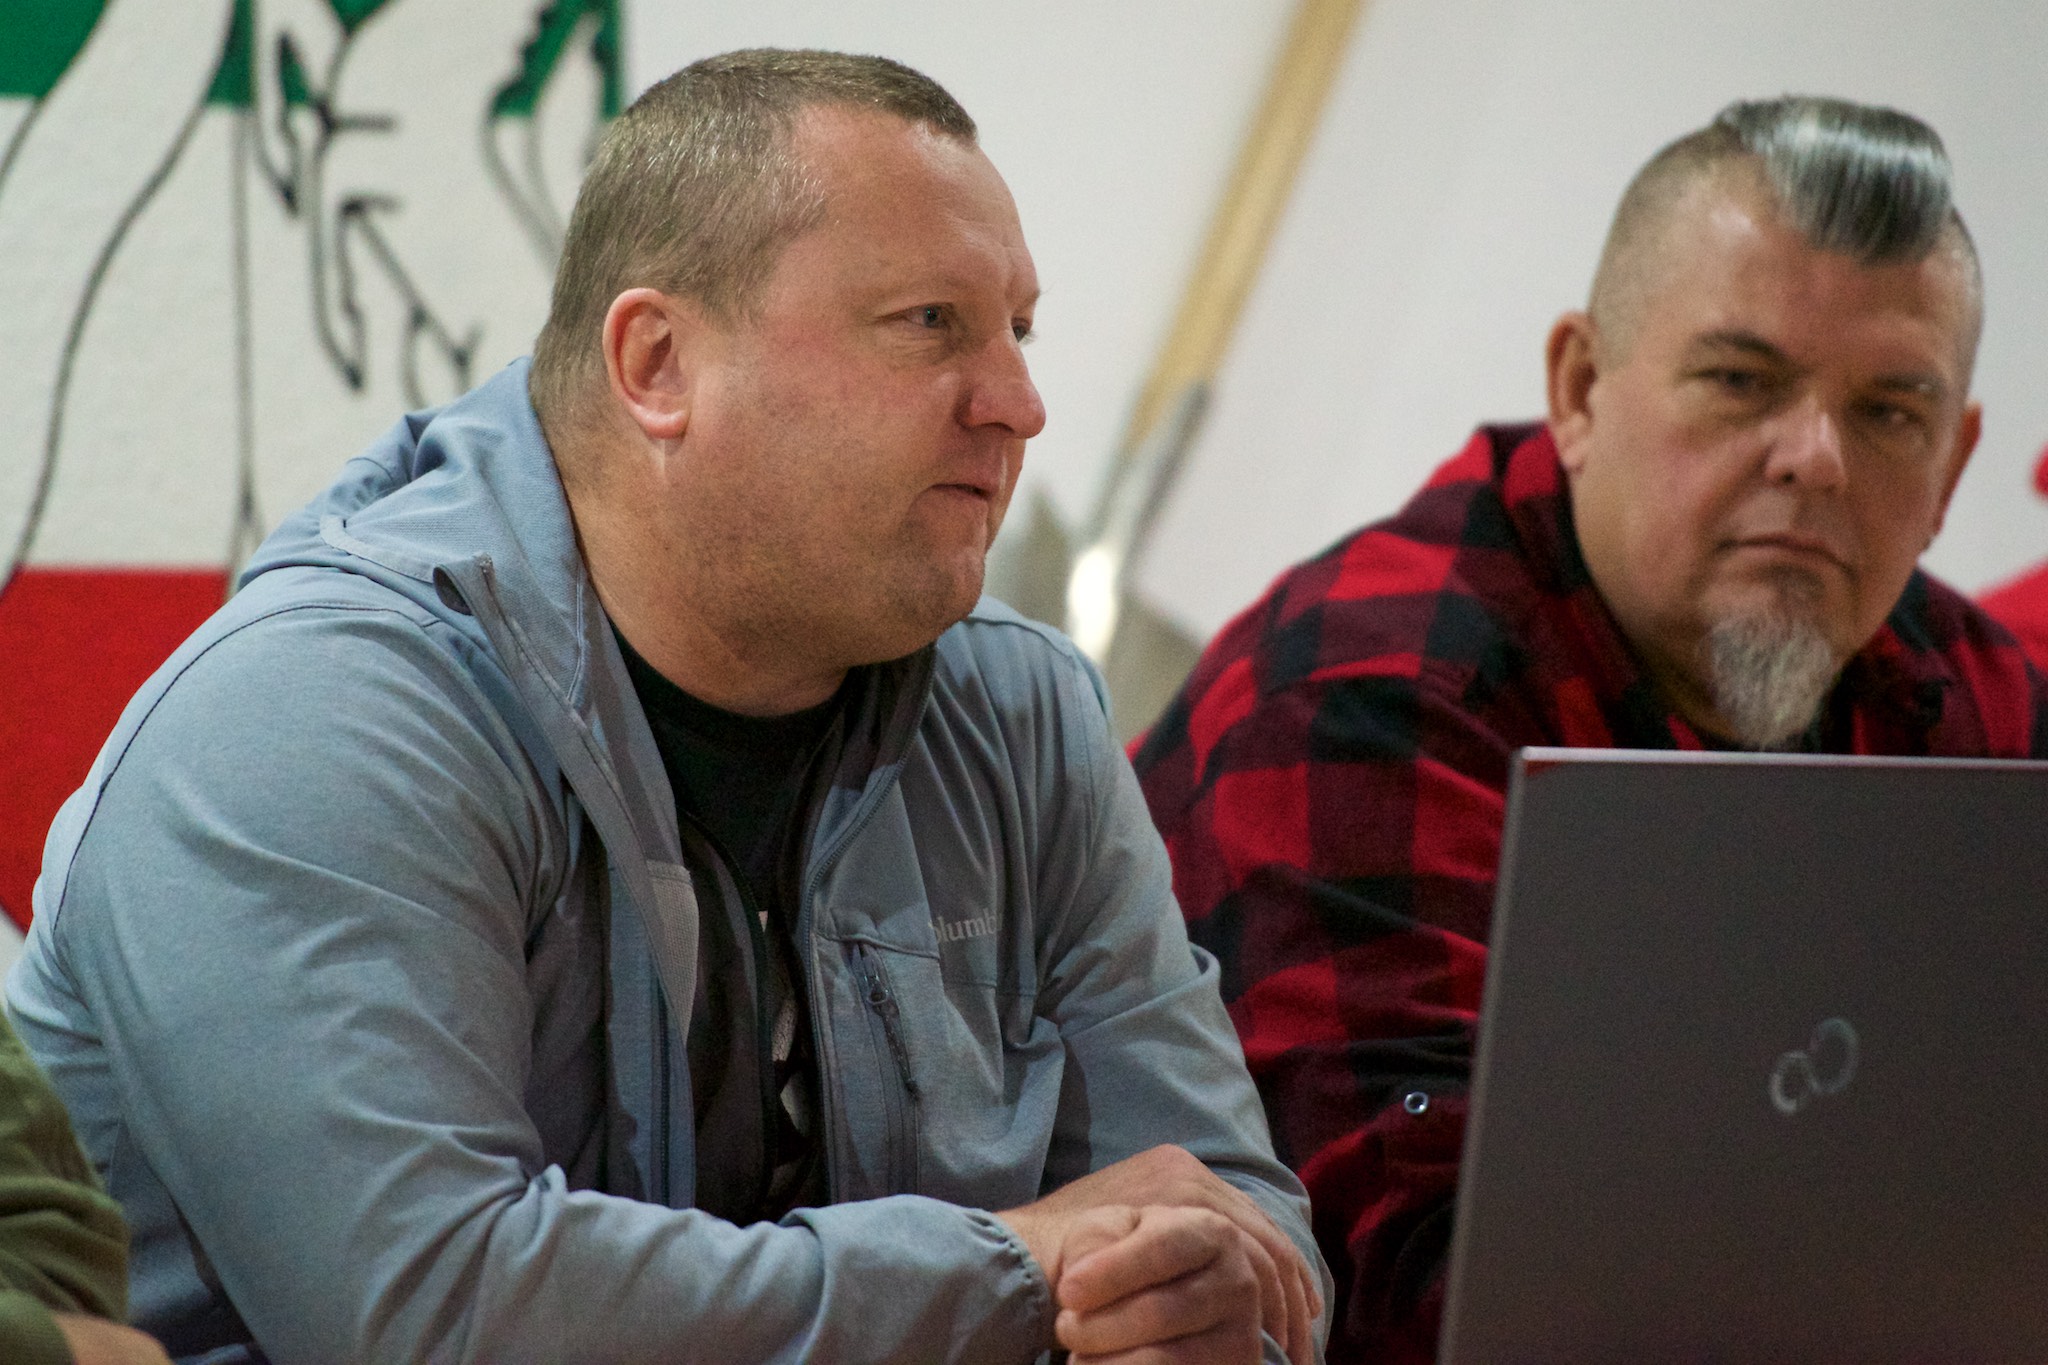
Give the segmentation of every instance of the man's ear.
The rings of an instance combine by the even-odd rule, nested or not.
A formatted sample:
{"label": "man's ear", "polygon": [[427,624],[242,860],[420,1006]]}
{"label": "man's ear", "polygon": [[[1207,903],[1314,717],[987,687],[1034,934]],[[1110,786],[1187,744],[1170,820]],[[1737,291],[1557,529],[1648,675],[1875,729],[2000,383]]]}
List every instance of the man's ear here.
{"label": "man's ear", "polygon": [[628,416],[650,440],[664,441],[678,439],[688,427],[692,382],[691,363],[704,321],[696,307],[650,288],[635,288],[622,293],[612,301],[603,324],[602,345],[610,391]]}
{"label": "man's ear", "polygon": [[1592,426],[1591,391],[1598,374],[1596,334],[1593,321],[1587,312],[1577,311],[1562,314],[1549,333],[1545,350],[1548,421],[1566,472],[1576,474],[1584,459],[1584,439]]}
{"label": "man's ear", "polygon": [[1982,410],[1980,402],[1968,402],[1959,419],[1954,450],[1949,455],[1949,467],[1943,474],[1944,481],[1928,539],[1929,545],[1942,527],[1949,504],[1963,472],[1981,436]]}

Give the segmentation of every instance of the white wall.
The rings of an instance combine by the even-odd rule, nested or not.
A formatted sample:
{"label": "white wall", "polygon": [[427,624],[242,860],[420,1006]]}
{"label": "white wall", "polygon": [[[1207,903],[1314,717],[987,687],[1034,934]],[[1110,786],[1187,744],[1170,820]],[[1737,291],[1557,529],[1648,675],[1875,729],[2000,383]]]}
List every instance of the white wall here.
{"label": "white wall", "polygon": [[[1253,597],[1274,572],[1361,522],[1392,510],[1477,422],[1538,414],[1541,340],[1555,313],[1582,301],[1606,220],[1629,173],[1654,150],[1734,98],[1798,90],[1892,103],[1930,119],[1951,145],[1960,203],[1984,254],[1991,301],[1977,384],[1987,409],[1986,436],[1930,564],[1965,587],[1979,587],[2048,552],[2048,508],[2026,490],[2048,427],[2048,252],[2048,148],[2038,89],[2048,50],[2048,6],[2034,1],[1724,0],[1710,7],[1621,0],[1371,0],[1321,136],[1223,375],[1219,400],[1139,583],[1172,617],[1205,634]],[[1291,7],[1279,0],[911,5],[884,0],[786,1],[707,8],[641,5],[633,10],[628,61],[642,83],[704,53],[755,42],[841,46],[894,54],[946,82],[983,124],[986,147],[1015,189],[1047,290],[1033,364],[1052,417],[1026,468],[1071,516],[1082,512],[1160,337]]]}

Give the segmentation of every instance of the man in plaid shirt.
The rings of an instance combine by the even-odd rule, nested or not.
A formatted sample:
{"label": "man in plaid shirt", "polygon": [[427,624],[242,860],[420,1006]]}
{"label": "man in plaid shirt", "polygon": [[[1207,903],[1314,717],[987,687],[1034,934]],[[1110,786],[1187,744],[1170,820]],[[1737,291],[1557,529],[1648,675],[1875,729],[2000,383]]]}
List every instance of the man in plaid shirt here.
{"label": "man in plaid shirt", "polygon": [[1918,568],[1980,429],[1967,389],[1982,312],[1976,254],[1949,198],[1947,159],[1934,132],[1909,116],[1834,101],[1790,99],[1736,105],[1651,160],[1623,197],[1585,312],[1562,317],[1547,342],[1548,423],[1483,429],[1399,512],[1292,570],[1221,633],[1135,757],[1194,937],[1224,962],[1224,990],[1284,1156],[1305,1178],[1339,1294],[1330,1360],[1427,1360],[1434,1354],[1510,756],[1522,745],[1790,749],[1831,752],[2048,757],[2048,690],[2005,630]]}

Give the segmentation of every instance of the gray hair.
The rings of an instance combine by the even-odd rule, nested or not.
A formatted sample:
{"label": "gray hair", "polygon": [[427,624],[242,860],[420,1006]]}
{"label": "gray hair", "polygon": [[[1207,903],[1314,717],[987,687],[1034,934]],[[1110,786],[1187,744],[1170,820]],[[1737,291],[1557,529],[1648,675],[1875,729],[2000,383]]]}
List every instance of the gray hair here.
{"label": "gray hair", "polygon": [[1899,111],[1828,98],[1787,96],[1775,100],[1734,102],[1719,112],[1708,131],[1725,130],[1745,154],[1758,159],[1782,214],[1817,248],[1851,256],[1869,264],[1919,260],[1933,249],[1946,226],[1961,222],[1952,205],[1949,160],[1939,135],[1923,121]]}
{"label": "gray hair", "polygon": [[751,49],[700,60],[649,88],[611,124],[597,150],[574,205],[556,275],[549,316],[536,342],[529,388],[535,407],[552,426],[577,422],[602,371],[601,330],[611,302],[628,288],[647,287],[696,302],[718,320],[745,314],[786,245],[818,222],[826,209],[822,189],[790,147],[797,114],[818,105],[873,110],[973,143],[977,126],[953,97],[929,77],[887,58],[808,50]]}
{"label": "gray hair", "polygon": [[[1981,323],[1981,283],[1974,245],[1952,201],[1950,163],[1939,135],[1925,122],[1900,111],[1833,98],[1789,95],[1774,99],[1730,103],[1707,126],[1673,141],[1649,160],[1631,181],[1616,212],[1593,286],[1594,316],[1614,311],[1615,297],[1640,287],[1641,259],[1681,197],[1696,182],[1731,165],[1747,163],[1759,174],[1781,216],[1817,249],[1847,255],[1869,266],[1921,260],[1949,240],[1964,268],[1973,308]],[[1974,353],[1974,325],[1964,347]]]}

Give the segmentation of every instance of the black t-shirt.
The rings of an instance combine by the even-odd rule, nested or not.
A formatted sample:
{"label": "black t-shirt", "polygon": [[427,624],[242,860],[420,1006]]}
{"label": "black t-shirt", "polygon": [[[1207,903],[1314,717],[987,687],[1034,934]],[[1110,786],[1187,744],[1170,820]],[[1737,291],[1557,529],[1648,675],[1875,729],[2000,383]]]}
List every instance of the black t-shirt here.
{"label": "black t-shirt", "polygon": [[806,843],[824,754],[831,748],[850,683],[821,705],[783,717],[750,717],[723,710],[688,694],[645,661],[615,632],[672,787],[700,908],[698,989],[688,1037],[697,1130],[697,1207],[737,1223],[777,1219],[793,1208],[824,1203],[826,1195],[818,1145],[816,1065],[801,967],[794,943]]}

